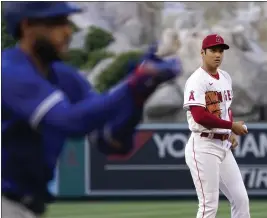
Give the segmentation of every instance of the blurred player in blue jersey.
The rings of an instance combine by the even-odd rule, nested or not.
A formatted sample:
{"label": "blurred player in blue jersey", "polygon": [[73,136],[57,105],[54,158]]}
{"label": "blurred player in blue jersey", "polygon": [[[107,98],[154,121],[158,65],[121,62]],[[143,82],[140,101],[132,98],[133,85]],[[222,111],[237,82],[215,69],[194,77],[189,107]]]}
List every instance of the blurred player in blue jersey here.
{"label": "blurred player in blue jersey", "polygon": [[72,67],[67,65],[62,61],[67,51],[72,34],[72,30],[68,16],[73,13],[81,12],[80,8],[75,7],[64,2],[5,2],[3,10],[8,32],[20,42],[16,47],[2,51],[2,104],[1,108],[2,118],[1,122],[2,126],[2,214],[3,218],[33,218],[38,217],[45,213],[47,203],[51,202],[52,197],[47,190],[47,184],[53,177],[54,170],[65,141],[69,137],[76,137],[91,136],[95,146],[102,152],[106,154],[125,154],[131,150],[133,145],[132,141],[136,125],[141,121],[143,105],[147,98],[152,94],[159,84],[174,78],[180,71],[179,63],[174,60],[165,61],[158,59],[153,60],[153,55],[143,60],[134,69],[132,73],[111,90],[103,94],[97,94],[86,80]]}

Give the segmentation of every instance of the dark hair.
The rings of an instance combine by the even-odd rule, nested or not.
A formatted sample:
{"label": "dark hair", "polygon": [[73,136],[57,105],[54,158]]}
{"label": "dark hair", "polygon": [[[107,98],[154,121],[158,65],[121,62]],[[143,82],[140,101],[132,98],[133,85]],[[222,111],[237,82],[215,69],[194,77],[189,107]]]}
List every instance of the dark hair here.
{"label": "dark hair", "polygon": [[[42,24],[52,26],[56,25],[61,24],[69,23],[70,22],[67,18],[67,16],[57,16],[53,17],[37,18],[35,18],[27,19],[28,24],[31,25],[37,25]],[[21,27],[21,22],[16,29],[14,37],[16,40],[20,40],[21,39],[23,35]]]}

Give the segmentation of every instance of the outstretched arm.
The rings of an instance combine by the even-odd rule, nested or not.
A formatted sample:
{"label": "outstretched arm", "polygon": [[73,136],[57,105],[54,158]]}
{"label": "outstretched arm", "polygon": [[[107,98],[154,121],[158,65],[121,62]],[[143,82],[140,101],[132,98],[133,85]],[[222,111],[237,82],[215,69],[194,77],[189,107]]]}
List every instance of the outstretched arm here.
{"label": "outstretched arm", "polygon": [[109,114],[117,110],[119,105],[131,105],[131,108],[140,107],[147,98],[156,88],[159,84],[172,78],[178,74],[173,62],[165,62],[163,63],[148,63],[149,67],[145,64],[139,67],[137,71],[110,91],[102,95],[95,95],[85,99],[75,104],[71,104],[67,97],[59,90],[37,74],[29,67],[25,69],[11,66],[6,63],[2,66],[2,101],[4,106],[15,113],[22,119],[29,122],[33,128],[39,128],[45,126],[68,136],[74,136],[83,135],[96,129],[104,126],[108,122],[110,118]]}

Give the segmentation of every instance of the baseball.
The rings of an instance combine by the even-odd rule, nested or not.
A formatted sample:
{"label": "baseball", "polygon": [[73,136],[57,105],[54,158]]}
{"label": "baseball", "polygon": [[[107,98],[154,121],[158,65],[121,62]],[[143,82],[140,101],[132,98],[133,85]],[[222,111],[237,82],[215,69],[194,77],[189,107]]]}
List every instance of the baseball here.
{"label": "baseball", "polygon": [[248,130],[246,125],[244,123],[243,128],[246,130]]}

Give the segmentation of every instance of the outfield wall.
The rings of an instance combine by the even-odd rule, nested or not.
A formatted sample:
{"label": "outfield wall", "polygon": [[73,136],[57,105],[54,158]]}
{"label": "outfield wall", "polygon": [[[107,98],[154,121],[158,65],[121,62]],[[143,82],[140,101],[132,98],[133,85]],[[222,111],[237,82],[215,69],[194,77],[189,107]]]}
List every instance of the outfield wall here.
{"label": "outfield wall", "polygon": [[[99,152],[95,147],[91,146],[82,139],[76,140],[69,140],[60,159],[57,171],[55,174],[55,180],[50,184],[50,188],[56,196],[62,198],[99,197],[103,198],[108,197],[136,197],[140,198],[177,197],[193,197],[196,195],[190,174],[184,159],[184,149],[190,133],[186,124],[173,125],[156,125],[152,125],[140,125],[136,137],[135,148],[132,153],[126,156],[105,156]],[[267,198],[267,124],[252,123],[248,124],[249,134],[243,137],[238,137],[239,145],[233,152],[241,171],[249,196]]]}

